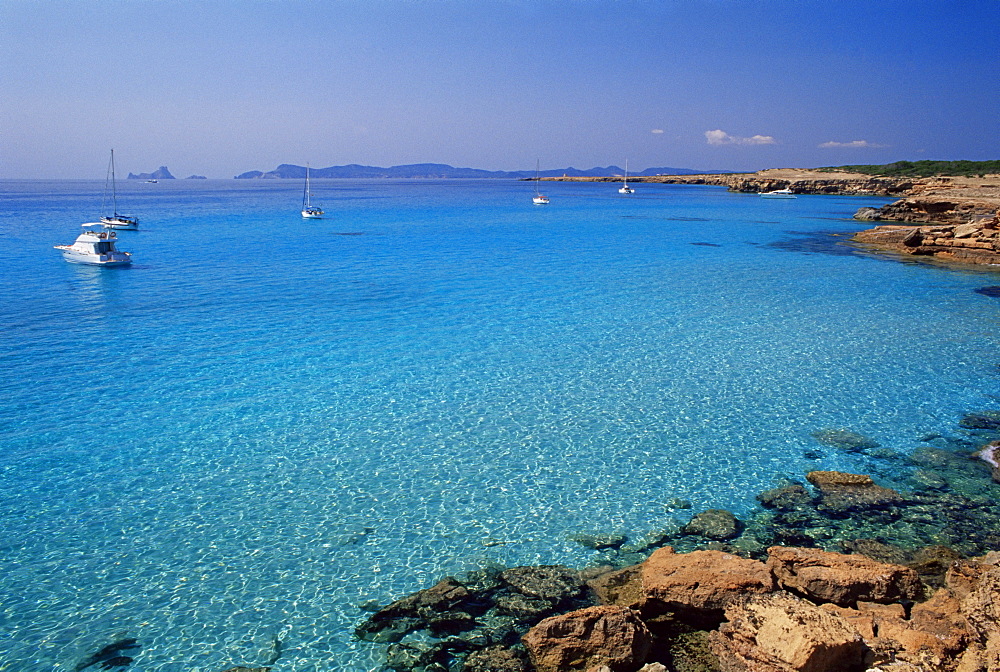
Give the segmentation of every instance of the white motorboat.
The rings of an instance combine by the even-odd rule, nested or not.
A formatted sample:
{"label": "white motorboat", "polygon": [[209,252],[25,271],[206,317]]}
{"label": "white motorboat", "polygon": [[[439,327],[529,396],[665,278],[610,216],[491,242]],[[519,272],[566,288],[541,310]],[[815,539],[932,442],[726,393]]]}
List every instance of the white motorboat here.
{"label": "white motorboat", "polygon": [[545,196],[540,193],[538,184],[539,182],[539,165],[536,161],[536,176],[535,180],[536,184],[536,193],[532,200],[534,205],[540,205],[549,204],[550,200]]}
{"label": "white motorboat", "polygon": [[630,194],[634,193],[634,189],[630,187],[627,183],[628,165],[628,161],[626,160],[625,174],[624,175],[623,186],[619,190],[619,194]]}
{"label": "white motorboat", "polygon": [[759,192],[758,195],[764,198],[796,198],[795,193],[791,189],[786,187],[786,188],[765,192]]}
{"label": "white motorboat", "polygon": [[91,265],[112,267],[128,265],[132,263],[131,253],[116,250],[115,245],[118,236],[115,231],[104,229],[102,223],[87,223],[83,227],[100,227],[86,229],[80,234],[72,245],[57,245],[53,247],[61,251],[65,260],[70,262]]}
{"label": "white motorboat", "polygon": [[310,219],[319,219],[324,215],[324,211],[319,207],[311,204],[310,179],[310,169],[307,163],[306,179],[304,188],[303,203],[301,214],[303,218]]}
{"label": "white motorboat", "polygon": [[[106,202],[108,187],[108,181],[110,181],[112,195],[113,215],[106,215],[101,217],[101,223],[105,228],[127,230],[136,230],[138,227],[138,218],[130,215],[122,215],[117,212],[117,202],[116,185],[114,165],[114,154],[112,148],[107,179],[106,180],[104,201]],[[102,204],[102,213],[104,210],[104,204]]]}

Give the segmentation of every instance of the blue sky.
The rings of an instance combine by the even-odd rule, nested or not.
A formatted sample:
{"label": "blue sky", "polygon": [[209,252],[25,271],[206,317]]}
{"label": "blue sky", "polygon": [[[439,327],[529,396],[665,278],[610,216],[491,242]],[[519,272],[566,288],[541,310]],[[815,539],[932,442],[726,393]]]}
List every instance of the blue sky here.
{"label": "blue sky", "polygon": [[220,178],[284,163],[394,165],[425,162],[498,170],[574,167],[617,165],[747,170],[927,159],[1000,160],[1000,0],[816,0],[559,0],[399,0],[203,1],[0,0],[0,178],[103,178],[108,150],[115,147],[119,172],[149,172],[164,164],[178,177],[197,174]]}

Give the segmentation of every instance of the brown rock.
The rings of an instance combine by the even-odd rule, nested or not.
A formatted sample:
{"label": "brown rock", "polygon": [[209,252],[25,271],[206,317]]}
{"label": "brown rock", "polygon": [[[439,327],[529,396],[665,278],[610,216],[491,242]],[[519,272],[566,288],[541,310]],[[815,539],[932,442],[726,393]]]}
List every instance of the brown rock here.
{"label": "brown rock", "polygon": [[933,668],[952,663],[973,638],[959,608],[959,602],[947,590],[941,589],[927,602],[915,605],[909,620],[885,617],[876,619],[879,639],[896,641],[904,653],[896,657]]}
{"label": "brown rock", "polygon": [[869,476],[829,471],[814,471],[807,474],[807,479],[820,491],[820,500],[818,508],[833,513],[845,514],[859,510],[883,508],[902,502],[902,496],[894,490],[875,484]]}
{"label": "brown rock", "polygon": [[610,604],[639,609],[643,603],[642,574],[642,565],[633,565],[623,569],[606,573],[588,581],[588,585],[594,592],[601,604]]}
{"label": "brown rock", "polygon": [[472,653],[466,658],[463,668],[463,672],[525,672],[525,663],[510,650],[497,646],[492,646]]}
{"label": "brown rock", "polygon": [[731,512],[721,509],[711,509],[695,515],[680,531],[684,534],[696,535],[719,541],[731,539],[738,537],[743,526]]}
{"label": "brown rock", "polygon": [[636,611],[623,607],[605,605],[592,607],[545,619],[529,631],[522,639],[537,672],[558,672],[583,671],[605,665],[613,672],[631,672],[645,662],[651,643],[650,633]]}
{"label": "brown rock", "polygon": [[775,582],[770,570],[761,562],[713,550],[697,551],[685,554],[675,554],[672,548],[666,547],[655,551],[642,565],[642,589],[647,605],[652,604],[666,610],[701,613],[722,610],[728,602],[738,597],[753,593],[766,593],[775,590]]}
{"label": "brown rock", "polygon": [[505,570],[500,574],[500,578],[517,591],[528,596],[558,601],[578,594],[583,589],[584,585],[577,572],[560,565],[542,565],[517,567]]}
{"label": "brown rock", "polygon": [[913,569],[899,565],[880,563],[859,555],[845,555],[809,548],[772,547],[768,550],[769,556],[767,565],[773,572],[781,587],[797,592],[817,601],[832,602],[841,606],[851,606],[860,600],[885,603],[908,599],[920,599],[923,591],[918,575]]}
{"label": "brown rock", "polygon": [[724,611],[728,622],[709,635],[713,652],[718,656],[724,670],[728,672],[858,672],[865,669],[866,647],[859,633],[845,620],[804,600],[783,592],[764,595],[756,595],[733,603]]}
{"label": "brown rock", "polygon": [[964,559],[953,562],[945,576],[945,585],[959,600],[963,599],[975,591],[982,576],[990,569],[990,565],[984,564],[978,559]]}
{"label": "brown rock", "polygon": [[975,632],[984,640],[1000,633],[1000,566],[994,565],[989,567],[981,575],[973,588],[962,600],[961,605],[962,611]]}

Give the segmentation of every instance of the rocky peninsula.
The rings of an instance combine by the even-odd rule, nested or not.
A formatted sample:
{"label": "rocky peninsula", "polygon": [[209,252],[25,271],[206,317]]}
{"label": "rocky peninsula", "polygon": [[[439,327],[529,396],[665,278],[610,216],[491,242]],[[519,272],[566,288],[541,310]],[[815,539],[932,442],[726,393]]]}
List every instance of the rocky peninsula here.
{"label": "rocky peninsula", "polygon": [[[960,264],[1000,265],[1000,175],[992,174],[975,177],[883,177],[837,170],[770,169],[752,173],[692,175],[666,175],[628,178],[635,183],[700,184],[724,186],[733,192],[756,193],[788,188],[795,194],[833,194],[894,197],[898,200],[879,208],[862,208],[854,215],[857,220],[885,223],[855,235],[854,240],[875,250]],[[565,177],[561,178],[542,178],[563,181],[618,181],[616,177]]]}

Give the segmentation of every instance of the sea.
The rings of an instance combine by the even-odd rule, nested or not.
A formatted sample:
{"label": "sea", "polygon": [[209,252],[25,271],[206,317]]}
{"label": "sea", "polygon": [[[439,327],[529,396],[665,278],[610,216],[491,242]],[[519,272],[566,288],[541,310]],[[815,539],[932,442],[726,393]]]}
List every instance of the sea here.
{"label": "sea", "polygon": [[327,211],[321,221],[301,218],[302,184],[289,180],[189,180],[119,183],[119,209],[140,217],[140,230],[118,232],[118,247],[134,255],[132,267],[105,269],[67,263],[52,245],[67,244],[102,213],[102,181],[0,181],[0,588],[0,672],[98,671],[101,651],[127,640],[128,672],[219,672],[234,666],[270,666],[281,672],[381,670],[385,646],[357,640],[353,631],[372,609],[456,574],[490,566],[560,564],[582,569],[600,562],[599,552],[578,543],[580,535],[613,533],[639,539],[653,531],[678,528],[697,512],[719,507],[751,517],[759,492],[818,468],[868,474],[875,458],[818,444],[816,432],[846,429],[905,456],[927,436],[953,434],[962,415],[1000,406],[1000,299],[975,290],[1000,284],[1000,275],[989,269],[955,269],[861,251],[848,238],[869,225],[851,219],[857,208],[889,202],[875,197],[806,196],[778,201],[710,186],[635,184],[636,193],[622,197],[613,183],[543,182],[551,205],[533,206],[534,183],[509,180],[312,180],[313,201]]}

